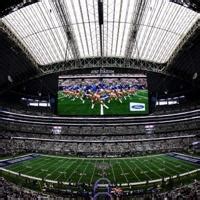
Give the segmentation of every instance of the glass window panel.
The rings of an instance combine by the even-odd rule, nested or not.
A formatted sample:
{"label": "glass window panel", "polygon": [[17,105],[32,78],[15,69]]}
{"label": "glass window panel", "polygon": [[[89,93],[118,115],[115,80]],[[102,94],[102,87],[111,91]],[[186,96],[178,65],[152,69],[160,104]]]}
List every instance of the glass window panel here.
{"label": "glass window panel", "polygon": [[76,17],[75,17],[73,5],[72,5],[70,0],[66,1],[65,2],[65,7],[67,10],[69,14],[71,22],[71,24],[76,24]]}
{"label": "glass window panel", "polygon": [[83,24],[78,24],[77,26],[79,27],[80,35],[80,39],[82,43],[83,46],[82,46],[84,50],[85,54],[85,58],[86,57],[88,56],[88,52],[87,39],[84,32],[84,28]]}
{"label": "glass window panel", "polygon": [[118,22],[119,21],[120,13],[121,0],[116,0],[115,3],[115,13],[113,21],[114,19],[114,22]]}
{"label": "glass window panel", "polygon": [[90,34],[90,33],[86,34],[89,35],[91,38],[90,40],[89,38],[90,45],[94,48],[90,48],[91,55],[94,56],[98,56],[98,52],[100,51],[99,46],[100,46],[97,40],[97,43],[96,40],[96,35],[97,33],[95,27],[95,23],[90,23],[90,27],[88,23],[88,25],[86,25],[87,31],[87,33],[88,31],[89,33],[91,28],[91,37]]}
{"label": "glass window panel", "polygon": [[130,2],[127,1],[127,3],[128,9],[126,22],[129,23],[131,23],[132,18],[134,10],[135,10],[136,5],[137,1],[135,0],[134,1],[130,0]]}
{"label": "glass window panel", "polygon": [[[76,19],[75,23],[82,23],[83,21],[81,14],[79,2],[79,0],[71,0],[72,5],[75,17],[76,17]],[[84,0],[80,0],[82,1]]]}
{"label": "glass window panel", "polygon": [[124,35],[125,33],[124,28],[125,30],[125,24],[123,23],[121,23],[119,27],[118,40],[117,48],[117,52],[116,56],[120,56],[124,55],[124,49],[122,49],[124,40],[124,37],[126,39]]}
{"label": "glass window panel", "polygon": [[85,2],[88,0],[81,0],[80,3],[81,3],[79,7],[80,7],[81,15],[81,19],[82,17],[81,21],[85,23],[89,22],[88,15],[87,3]]}
{"label": "glass window panel", "polygon": [[113,30],[114,30],[113,33],[112,38],[113,36],[112,43],[112,50],[111,54],[115,56],[116,46],[117,41],[118,37],[117,39],[117,33],[118,23],[114,23]]}
{"label": "glass window panel", "polygon": [[[61,61],[73,58],[71,48],[68,44],[67,55],[66,50],[68,40],[62,24],[54,1],[50,0],[41,0],[41,2],[36,3],[16,11],[4,17],[2,20],[27,48],[38,63],[44,65]],[[132,58],[138,58],[163,63],[168,60],[178,45],[193,25],[199,18],[199,14],[191,10],[165,0],[147,0],[143,18],[139,27],[136,40],[137,46],[135,45],[132,52]],[[63,7],[65,13],[68,19],[70,24],[73,24],[72,29],[80,53],[80,57],[100,56],[100,51],[98,15],[98,2],[93,0],[68,0],[66,1],[60,1]],[[105,56],[124,56],[127,45],[130,41],[129,32],[131,28],[132,18],[135,14],[136,4],[140,1],[136,0],[103,0],[104,8],[103,43]]]}
{"label": "glass window panel", "polygon": [[79,50],[80,50],[79,53],[80,51],[80,56],[83,57],[85,56],[85,51],[81,41],[81,35],[79,34],[78,25],[73,25],[74,34],[76,35],[76,38]]}

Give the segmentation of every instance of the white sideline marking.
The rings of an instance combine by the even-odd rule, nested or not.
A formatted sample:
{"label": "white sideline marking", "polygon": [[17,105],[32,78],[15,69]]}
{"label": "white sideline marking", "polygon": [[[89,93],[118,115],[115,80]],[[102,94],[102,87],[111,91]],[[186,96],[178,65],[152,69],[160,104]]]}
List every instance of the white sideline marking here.
{"label": "white sideline marking", "polygon": [[[146,181],[143,181],[139,182],[133,182],[128,184],[128,183],[117,184],[118,186],[122,185],[120,186],[130,186],[141,185],[146,184]],[[192,170],[192,171],[181,174],[178,175],[180,177],[188,175],[200,171],[200,169],[195,169],[197,170]],[[35,180],[40,180],[41,182],[42,178],[39,178],[23,174],[20,174],[21,177],[29,178]],[[19,175],[19,173],[0,167],[0,170],[10,173],[10,174]],[[159,179],[151,180],[148,181],[148,183],[152,183],[161,182],[162,180],[162,178]],[[58,183],[58,181],[51,180],[47,179],[45,179],[46,182],[51,183]],[[108,185],[105,184],[99,184],[100,187],[104,187]],[[69,182],[61,182],[65,185],[69,185]],[[169,177],[164,178],[165,181],[169,180],[171,178]],[[177,175],[173,175],[175,176],[170,177],[173,178],[177,178]],[[71,185],[75,185],[75,183],[70,183]]]}
{"label": "white sideline marking", "polygon": [[[124,157],[106,157],[110,160],[115,160],[120,159],[118,160],[125,159],[132,159],[139,158],[150,157],[154,157],[166,155],[167,154],[162,153],[164,154],[147,155],[143,156],[128,157],[122,158]],[[40,153],[40,155],[38,152],[38,156],[39,155],[46,157],[54,157],[59,158],[74,159],[79,159],[81,160],[86,158],[76,157],[62,156],[54,155],[44,154]],[[87,159],[89,159],[102,160],[102,158],[100,157],[87,157]]]}

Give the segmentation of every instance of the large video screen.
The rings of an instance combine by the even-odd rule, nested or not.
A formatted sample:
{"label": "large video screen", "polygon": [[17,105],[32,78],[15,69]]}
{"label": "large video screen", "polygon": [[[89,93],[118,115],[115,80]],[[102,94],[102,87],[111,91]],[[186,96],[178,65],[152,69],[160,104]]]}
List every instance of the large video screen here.
{"label": "large video screen", "polygon": [[143,115],[148,114],[149,110],[148,101],[148,93],[147,80],[146,76],[137,74],[139,75],[128,76],[104,77],[83,76],[81,77],[63,76],[59,76],[58,81],[58,88],[57,111],[58,115],[72,116],[114,116]]}

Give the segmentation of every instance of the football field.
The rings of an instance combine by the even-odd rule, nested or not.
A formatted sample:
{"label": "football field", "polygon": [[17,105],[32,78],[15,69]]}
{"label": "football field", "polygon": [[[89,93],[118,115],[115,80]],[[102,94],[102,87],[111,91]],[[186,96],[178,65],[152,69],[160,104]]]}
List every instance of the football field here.
{"label": "football field", "polygon": [[32,159],[7,166],[6,169],[26,175],[34,177],[63,182],[79,183],[94,184],[99,178],[104,177],[108,178],[113,184],[133,183],[158,179],[161,179],[165,177],[170,177],[192,171],[196,169],[199,169],[199,165],[193,164],[189,162],[177,159],[164,154],[158,154],[160,155],[144,156],[140,157],[120,158],[80,158],[56,156],[42,155]]}
{"label": "football field", "polygon": [[[148,105],[148,90],[139,90],[133,95],[131,95],[118,100],[112,99],[114,100],[106,101],[105,104],[106,108],[99,103],[96,103],[93,107],[90,99],[84,99],[84,102],[82,99],[78,98],[70,98],[72,97],[66,95],[61,91],[58,92],[57,113],[61,115],[72,115],[89,116],[110,115],[141,115],[148,114],[149,110]],[[142,103],[146,106],[144,111],[130,111],[130,102]]]}

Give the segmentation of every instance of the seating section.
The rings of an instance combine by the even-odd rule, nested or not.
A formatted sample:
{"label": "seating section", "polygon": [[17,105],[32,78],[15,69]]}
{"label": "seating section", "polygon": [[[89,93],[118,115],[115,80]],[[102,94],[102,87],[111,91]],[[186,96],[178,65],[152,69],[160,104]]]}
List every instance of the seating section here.
{"label": "seating section", "polygon": [[45,199],[52,198],[53,200],[53,196],[51,197],[42,193],[36,192],[35,191],[26,189],[18,186],[5,180],[4,178],[0,177],[0,199],[33,199]]}
{"label": "seating section", "polygon": [[156,127],[151,133],[145,131],[144,126],[122,127],[78,127],[61,127],[61,134],[54,134],[52,131],[52,127],[23,125],[15,123],[8,126],[1,124],[0,129],[0,154],[11,154],[25,152],[36,152],[58,154],[62,154],[85,155],[90,156],[94,155],[98,156],[107,155],[116,155],[120,156],[129,155],[137,155],[149,153],[157,153],[187,150],[194,141],[196,141],[199,133],[199,129],[195,129],[195,127],[187,123],[175,126],[173,123],[171,129],[169,123],[164,130],[164,125]]}
{"label": "seating section", "polygon": [[[174,151],[179,151],[188,150],[193,142],[197,141],[200,130],[200,109],[188,112],[170,115],[150,116],[135,118],[119,118],[118,120],[113,118],[104,119],[96,118],[76,118],[54,117],[52,116],[48,117],[31,115],[27,115],[16,113],[0,111],[0,154],[12,154],[24,152],[36,152],[58,154],[67,154],[91,156],[111,156],[137,155],[151,153],[160,153]],[[58,129],[60,131],[54,131]]]}
{"label": "seating section", "polygon": [[124,143],[120,142],[112,143],[99,143],[89,142],[79,143],[74,142],[50,141],[52,142],[47,141],[32,139],[10,139],[12,140],[2,139],[1,142],[1,148],[0,150],[2,154],[9,153],[15,154],[16,153],[23,153],[34,152],[56,154],[68,154],[73,155],[98,156],[111,155],[115,156],[116,155],[120,156],[129,155],[137,155],[149,153],[163,153],[172,151],[176,151],[187,150],[187,149],[194,139],[195,138],[188,138],[187,140],[183,139],[175,138],[177,139],[171,139],[155,141],[151,141],[130,142]]}

